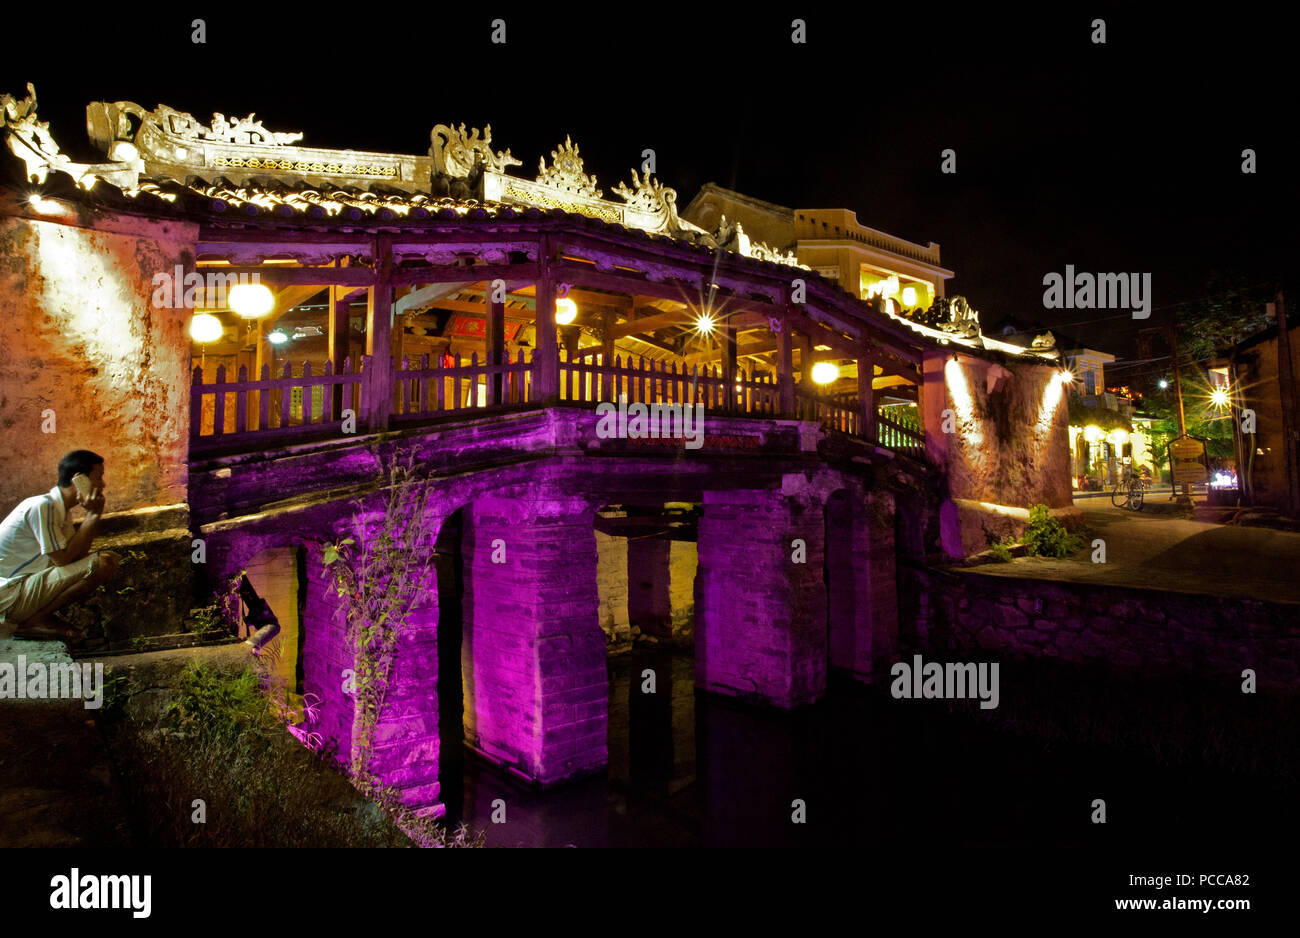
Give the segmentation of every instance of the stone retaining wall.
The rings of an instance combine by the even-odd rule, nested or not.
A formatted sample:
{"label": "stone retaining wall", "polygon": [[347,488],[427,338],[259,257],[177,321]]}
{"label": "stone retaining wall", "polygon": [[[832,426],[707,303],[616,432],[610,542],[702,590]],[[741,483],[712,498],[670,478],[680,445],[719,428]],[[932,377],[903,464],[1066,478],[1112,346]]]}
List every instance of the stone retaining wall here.
{"label": "stone retaining wall", "polygon": [[1075,662],[1104,663],[1116,671],[1130,675],[1184,673],[1212,680],[1241,681],[1243,669],[1255,669],[1260,691],[1291,694],[1300,689],[1300,610],[1295,606],[1224,597],[983,574],[973,570],[948,570],[911,566],[899,571],[904,624],[902,638],[910,650],[962,654],[989,651],[1013,658],[1052,657]]}

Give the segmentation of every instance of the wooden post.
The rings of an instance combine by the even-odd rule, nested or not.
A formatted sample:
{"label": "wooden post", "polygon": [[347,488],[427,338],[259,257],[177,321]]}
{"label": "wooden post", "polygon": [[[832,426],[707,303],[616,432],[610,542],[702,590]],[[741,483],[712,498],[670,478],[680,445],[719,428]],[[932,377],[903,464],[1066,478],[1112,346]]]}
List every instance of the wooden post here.
{"label": "wooden post", "polygon": [[793,347],[799,354],[798,368],[800,373],[800,386],[806,388],[811,385],[810,369],[813,360],[812,356],[811,343],[809,336],[802,332],[796,332],[792,337]]}
{"label": "wooden post", "polygon": [[724,384],[723,392],[724,409],[732,411],[737,409],[735,386],[735,379],[737,367],[737,332],[734,322],[728,318],[720,331],[722,365]]}
{"label": "wooden post", "polygon": [[[505,302],[496,302],[492,299],[493,287],[490,281],[487,285],[488,310],[485,333],[486,347],[486,365],[491,366],[500,366],[505,362],[504,344],[505,322]],[[503,402],[502,374],[489,374],[486,393],[488,406]]]}
{"label": "wooden post", "polygon": [[[601,313],[601,357],[602,369],[607,369],[613,366],[615,352],[615,340],[613,336],[616,315],[608,310]],[[602,370],[599,389],[599,401],[614,401],[616,396],[614,392],[614,378],[606,371]]]}
{"label": "wooden post", "polygon": [[[328,338],[328,359],[333,365],[335,374],[342,373],[345,361],[349,358],[350,314],[350,290],[333,284],[329,289],[328,305],[329,313]],[[332,389],[333,411],[337,419],[341,419],[343,407],[343,387],[341,383]]]}
{"label": "wooden post", "polygon": [[793,353],[791,323],[789,313],[783,310],[778,325],[778,370],[779,404],[781,415],[789,417],[795,415],[795,391],[793,379]]}
{"label": "wooden post", "polygon": [[[264,336],[263,321],[259,317],[257,321],[254,366],[251,372],[255,375],[260,375],[264,357],[264,346],[267,341]],[[246,401],[245,404],[250,403],[254,409],[260,411],[258,404],[262,391],[253,391],[251,401]],[[256,429],[266,429],[261,426]]]}
{"label": "wooden post", "polygon": [[858,357],[858,390],[860,413],[860,424],[861,436],[870,443],[876,443],[876,410],[872,382],[874,370],[872,359],[865,352]]}
{"label": "wooden post", "polygon": [[366,351],[371,357],[372,373],[368,382],[371,391],[368,423],[371,430],[387,430],[392,404],[393,374],[392,337],[392,287],[390,282],[391,264],[390,236],[381,235],[376,239],[375,250],[376,265],[379,271],[376,282],[367,292],[367,326]]}
{"label": "wooden post", "polygon": [[555,320],[555,284],[549,272],[551,246],[549,237],[542,236],[539,253],[541,274],[536,284],[535,307],[535,337],[536,347],[533,358],[535,400],[544,405],[557,403],[559,396],[559,362],[557,332]]}

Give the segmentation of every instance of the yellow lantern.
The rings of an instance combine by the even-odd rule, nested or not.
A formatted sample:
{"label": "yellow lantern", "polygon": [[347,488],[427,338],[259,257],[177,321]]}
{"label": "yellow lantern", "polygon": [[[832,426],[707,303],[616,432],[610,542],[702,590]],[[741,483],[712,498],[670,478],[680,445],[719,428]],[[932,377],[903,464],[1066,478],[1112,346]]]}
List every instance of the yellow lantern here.
{"label": "yellow lantern", "polygon": [[243,318],[258,318],[271,312],[274,307],[274,296],[266,286],[260,283],[242,283],[229,288],[228,299],[230,308]]}
{"label": "yellow lantern", "polygon": [[211,314],[197,314],[192,319],[190,327],[190,335],[194,341],[203,344],[214,342],[220,339],[224,333],[224,329],[219,319]]}
{"label": "yellow lantern", "polygon": [[812,380],[815,384],[824,385],[834,382],[839,376],[839,367],[830,361],[819,361],[812,366],[811,373]]}

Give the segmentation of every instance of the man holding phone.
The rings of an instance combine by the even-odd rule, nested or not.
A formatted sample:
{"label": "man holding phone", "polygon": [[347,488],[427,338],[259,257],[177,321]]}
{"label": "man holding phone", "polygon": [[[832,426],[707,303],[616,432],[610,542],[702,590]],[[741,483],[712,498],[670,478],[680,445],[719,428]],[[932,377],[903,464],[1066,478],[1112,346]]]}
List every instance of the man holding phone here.
{"label": "man holding phone", "polygon": [[[120,559],[110,551],[89,551],[96,527],[104,509],[104,458],[88,450],[74,450],[63,457],[58,466],[58,484],[45,494],[24,499],[0,524],[0,612],[5,624],[0,626],[0,638],[12,632],[14,638],[29,639],[76,640],[82,633],[53,615],[55,611],[70,602],[81,599],[114,576]],[[87,512],[78,530],[69,517],[70,508],[81,504]]]}

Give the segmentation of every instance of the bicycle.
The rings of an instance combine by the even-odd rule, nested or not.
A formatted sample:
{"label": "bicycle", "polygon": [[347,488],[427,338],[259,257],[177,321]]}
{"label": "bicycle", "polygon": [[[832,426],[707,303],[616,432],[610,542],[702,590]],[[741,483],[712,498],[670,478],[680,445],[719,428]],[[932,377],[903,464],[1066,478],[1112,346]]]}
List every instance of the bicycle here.
{"label": "bicycle", "polygon": [[1140,511],[1143,504],[1145,487],[1139,475],[1130,468],[1126,467],[1120,480],[1114,487],[1111,494],[1112,506],[1119,508],[1127,508],[1134,511]]}

